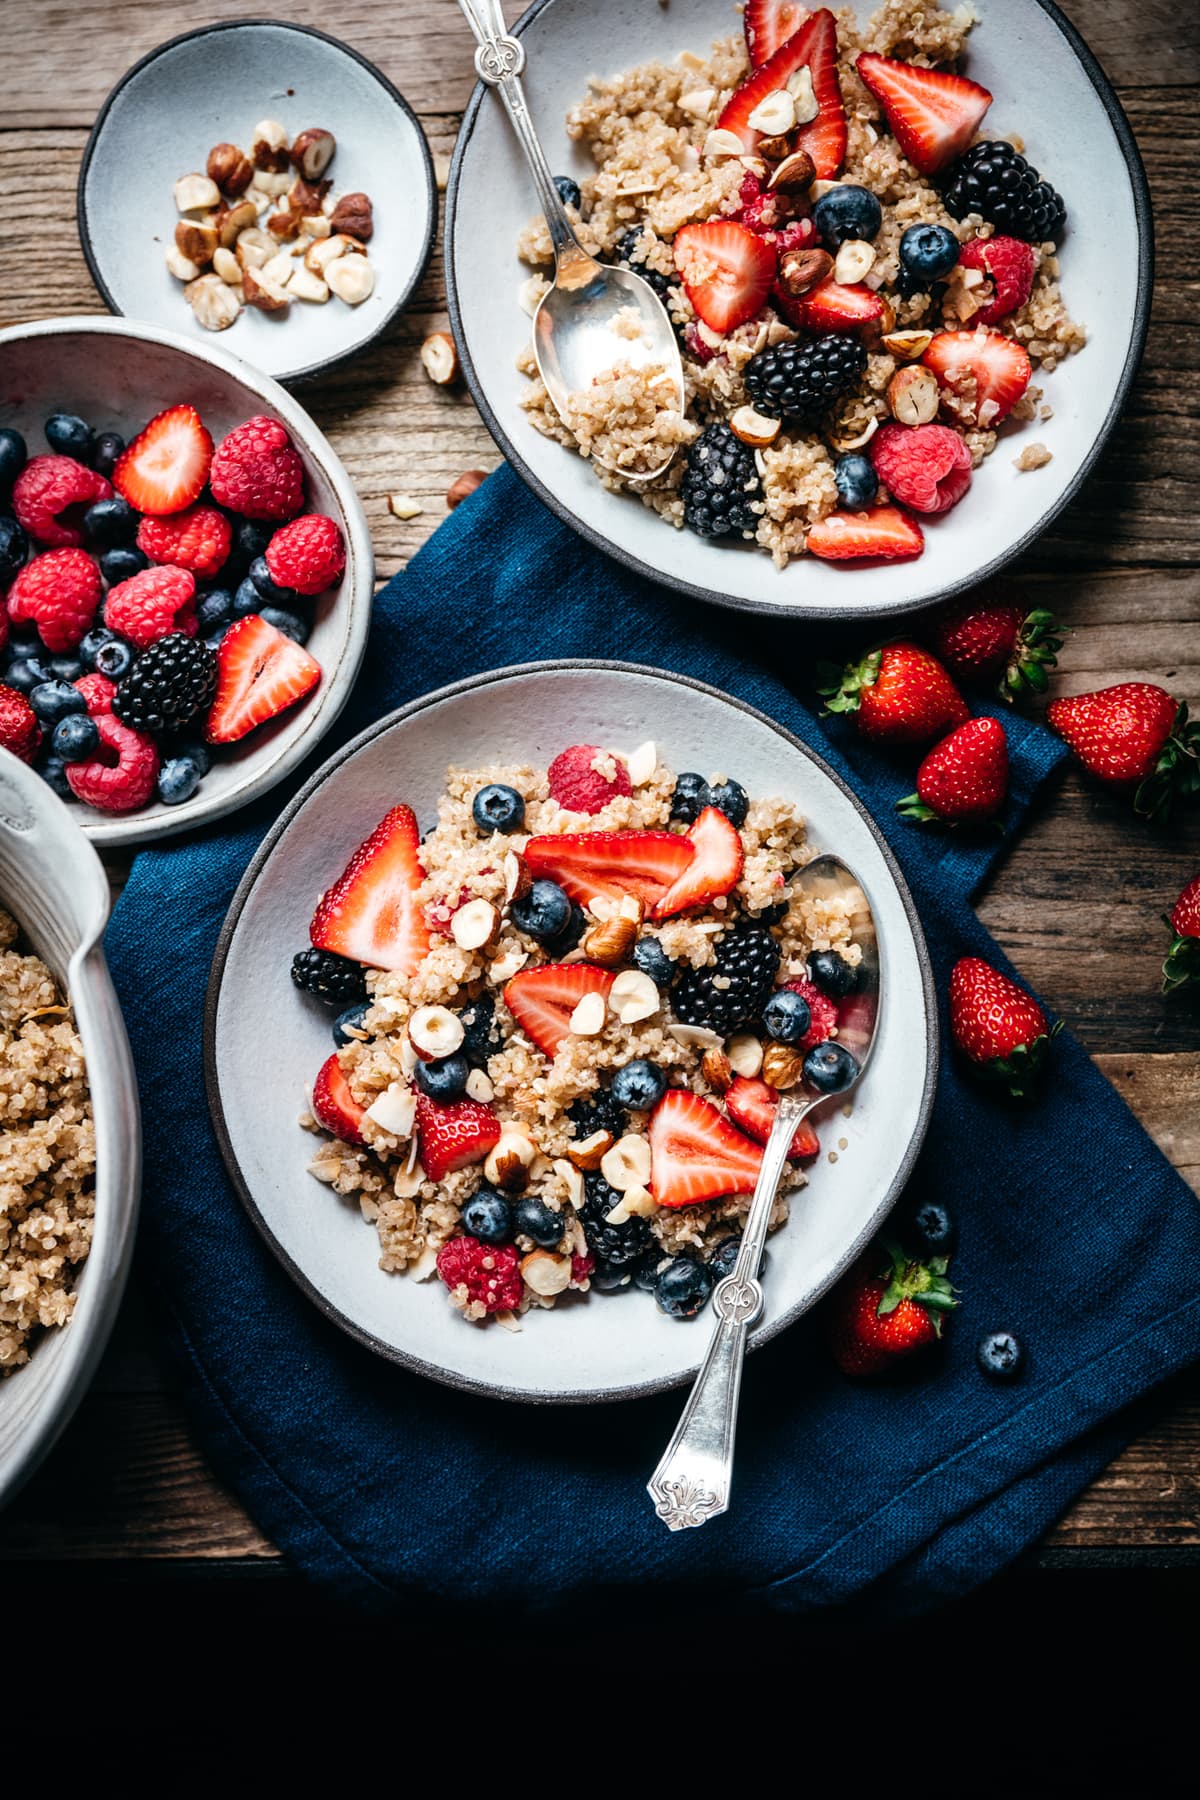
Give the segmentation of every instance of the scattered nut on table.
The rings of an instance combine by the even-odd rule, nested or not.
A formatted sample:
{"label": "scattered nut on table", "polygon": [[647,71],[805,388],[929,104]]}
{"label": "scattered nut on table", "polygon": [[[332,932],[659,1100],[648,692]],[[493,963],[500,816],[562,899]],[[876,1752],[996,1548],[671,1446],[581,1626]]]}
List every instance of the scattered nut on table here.
{"label": "scattered nut on table", "polygon": [[479,487],[486,478],[486,471],[470,470],[459,476],[449,489],[446,498],[447,507],[452,510],[456,507]]}
{"label": "scattered nut on table", "polygon": [[430,334],[421,345],[420,358],[423,367],[430,380],[437,385],[448,385],[455,380],[459,372],[457,351],[453,339],[448,333],[441,331]]}

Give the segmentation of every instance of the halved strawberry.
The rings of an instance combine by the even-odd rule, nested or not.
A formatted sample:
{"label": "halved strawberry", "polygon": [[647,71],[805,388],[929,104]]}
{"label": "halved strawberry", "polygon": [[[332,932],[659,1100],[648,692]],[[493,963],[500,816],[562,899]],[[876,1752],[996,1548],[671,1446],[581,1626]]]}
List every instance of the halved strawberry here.
{"label": "halved strawberry", "polygon": [[856,65],[859,76],[883,108],[890,127],[906,156],[924,174],[935,174],[963,152],[971,142],[994,97],[986,88],[956,73],[916,65],[868,53],[859,56]]}
{"label": "halved strawberry", "polygon": [[761,1164],[762,1149],[731,1124],[709,1101],[687,1089],[671,1088],[650,1115],[648,1132],[651,1154],[650,1190],[660,1207],[677,1208],[729,1194],[753,1192]]}
{"label": "halved strawberry", "polygon": [[861,284],[839,284],[829,277],[800,298],[789,297],[780,285],[773,290],[772,302],[794,328],[820,333],[856,331],[882,316],[884,303],[880,295]]}
{"label": "halved strawberry", "polygon": [[775,278],[777,258],[772,247],[744,225],[730,219],[715,219],[683,227],[674,238],[674,256],[686,293],[701,321],[719,333],[728,333],[755,316],[765,303]]}
{"label": "halved strawberry", "polygon": [[255,613],[236,621],[218,645],[218,687],[206,725],[206,738],[213,743],[235,742],[297,702],[321,680],[321,666],[303,647]]}
{"label": "halved strawberry", "polygon": [[606,1000],[615,979],[615,973],[585,962],[569,964],[546,964],[521,971],[510,979],[504,989],[505,1001],[520,1027],[546,1056],[552,1060],[569,1030],[570,1020],[575,1008],[586,995],[596,993]]}
{"label": "halved strawberry", "polygon": [[718,127],[736,132],[749,152],[755,149],[764,134],[748,124],[749,117],[767,95],[787,87],[788,81],[801,68],[808,65],[819,110],[816,119],[788,135],[793,149],[805,149],[813,161],[817,178],[830,179],[838,173],[846,154],[847,126],[837,71],[838,52],[836,23],[829,9],[816,10],[733,95],[718,119]]}
{"label": "halved strawberry", "polygon": [[989,429],[1001,422],[1025,392],[1033,372],[1028,355],[1018,343],[999,332],[982,328],[937,333],[921,360],[936,373],[943,395],[943,408],[960,422]]}
{"label": "halved strawberry", "polygon": [[[765,1145],[770,1135],[779,1098],[778,1092],[761,1080],[737,1076],[723,1098],[730,1116],[757,1144]],[[810,1160],[818,1154],[820,1147],[817,1135],[807,1118],[797,1128],[789,1153],[790,1160]]]}
{"label": "halved strawberry", "polygon": [[391,809],[369,837],[354,852],[341,876],[320,898],[309,929],[312,945],[342,955],[367,966],[408,974],[413,974],[430,947],[430,936],[416,895],[425,877],[419,857],[419,829],[413,811],[404,804]]}
{"label": "halved strawberry", "polygon": [[649,909],[669,890],[692,861],[694,851],[687,837],[661,831],[628,831],[620,832],[549,835],[530,838],[522,855],[531,875],[554,879],[577,904],[588,905],[597,897],[619,902],[625,895],[636,895]]}
{"label": "halved strawberry", "polygon": [[744,30],[752,68],[758,69],[798,30],[807,17],[809,9],[798,0],[747,0],[744,15]]}
{"label": "halved strawberry", "polygon": [[155,416],[116,461],[112,477],[114,486],[130,505],[143,514],[158,516],[176,513],[195,503],[206,484],[213,455],[213,441],[194,407],[182,403]]}
{"label": "halved strawberry", "polygon": [[916,521],[895,507],[884,505],[857,512],[833,512],[810,528],[806,541],[808,552],[826,560],[876,559],[890,561],[911,559],[920,555],[924,547],[923,531]]}
{"label": "halved strawberry", "polygon": [[691,862],[653,908],[654,918],[666,918],[687,910],[709,904],[714,899],[729,892],[741,875],[744,859],[743,845],[739,833],[722,811],[706,806],[685,835],[694,852]]}
{"label": "halved strawberry", "polygon": [[419,1089],[415,1091],[417,1129],[420,1161],[428,1178],[437,1182],[452,1172],[484,1160],[501,1136],[501,1122],[495,1112],[485,1104],[467,1099],[445,1104],[434,1102]]}
{"label": "halved strawberry", "polygon": [[335,1051],[323,1064],[314,1083],[312,1102],[313,1114],[326,1131],[346,1142],[361,1146],[364,1142],[361,1132],[361,1124],[366,1111],[354,1099]]}

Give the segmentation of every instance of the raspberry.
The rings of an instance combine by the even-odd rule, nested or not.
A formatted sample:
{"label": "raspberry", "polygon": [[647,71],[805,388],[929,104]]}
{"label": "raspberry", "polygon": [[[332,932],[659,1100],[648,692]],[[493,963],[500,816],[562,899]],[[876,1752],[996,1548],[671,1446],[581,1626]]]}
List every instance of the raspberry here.
{"label": "raspberry", "polygon": [[116,685],[109,679],[98,672],[91,672],[78,679],[73,685],[85,698],[89,715],[94,717],[111,712],[113,698],[117,691]]}
{"label": "raspberry", "polygon": [[991,325],[1005,318],[1025,304],[1031,293],[1035,267],[1035,253],[1030,245],[1012,237],[996,236],[987,240],[972,240],[960,249],[959,261],[962,266],[983,271],[993,283],[994,297],[973,316],[973,323]]}
{"label": "raspberry", "polygon": [[189,571],[199,577],[215,576],[228,558],[232,537],[232,527],[226,516],[210,505],[195,505],[179,513],[164,517],[143,517],[137,532],[137,546],[154,564],[169,564]]}
{"label": "raspberry", "polygon": [[[592,815],[597,813],[615,797],[631,794],[632,788],[628,772],[624,764],[595,746],[577,744],[561,752],[550,765],[548,772],[551,798],[567,811]],[[612,779],[593,768],[593,763],[603,757],[609,757],[615,765]]]}
{"label": "raspberry", "polygon": [[780,262],[787,253],[812,246],[816,236],[816,229],[812,219],[806,217],[783,223],[783,228],[765,231],[761,234],[773,245]]}
{"label": "raspberry", "polygon": [[879,476],[895,499],[921,513],[934,514],[946,512],[964,496],[971,483],[972,467],[970,452],[962,439],[950,427],[933,424],[910,427],[890,423],[879,430],[871,442],[869,454]]}
{"label": "raspberry", "polygon": [[589,1280],[595,1269],[595,1258],[589,1253],[573,1252],[571,1260],[571,1270],[570,1287],[581,1286]]}
{"label": "raspberry", "polygon": [[159,757],[153,741],[147,736],[124,725],[112,715],[105,713],[94,717],[102,748],[90,761],[66,765],[66,778],[77,799],[106,812],[127,812],[144,805],[154,794],[159,768]]}
{"label": "raspberry", "polygon": [[50,551],[36,557],[20,571],[8,593],[8,611],[12,622],[35,624],[46,648],[55,654],[74,648],[90,629],[101,600],[101,580],[96,562],[82,550],[70,548]]}
{"label": "raspberry", "polygon": [[20,523],[32,537],[48,547],[77,547],[83,543],[82,512],[96,501],[112,497],[113,490],[108,481],[69,456],[41,455],[30,460],[15,481],[12,492],[13,508]]}
{"label": "raspberry", "polygon": [[800,995],[808,1004],[811,1012],[811,1022],[809,1030],[794,1048],[804,1053],[829,1038],[838,1021],[838,1010],[835,1002],[819,990],[812,982],[801,979],[793,979],[782,984],[786,990]]}
{"label": "raspberry", "polygon": [[174,630],[195,636],[197,628],[193,605],[195,583],[192,574],[186,570],[165,566],[142,571],[109,590],[103,616],[108,627],[126,637],[141,650]]}
{"label": "raspberry", "polygon": [[0,685],[0,745],[27,764],[32,762],[41,744],[42,734],[36,717],[26,697],[8,685]]}
{"label": "raspberry", "polygon": [[480,1303],[488,1313],[504,1310],[515,1310],[520,1304],[523,1286],[517,1252],[513,1246],[494,1247],[469,1236],[462,1236],[445,1243],[437,1254],[437,1268],[441,1278],[452,1295],[460,1288],[466,1288],[467,1303]]}
{"label": "raspberry", "polygon": [[339,579],[345,566],[345,552],[340,529],[333,519],[317,514],[309,514],[296,519],[275,533],[267,546],[265,557],[272,580],[278,585],[308,596],[317,596]]}
{"label": "raspberry", "polygon": [[253,417],[230,433],[215,452],[209,475],[210,491],[218,503],[251,519],[288,520],[300,513],[303,505],[303,465],[282,424],[263,415]]}

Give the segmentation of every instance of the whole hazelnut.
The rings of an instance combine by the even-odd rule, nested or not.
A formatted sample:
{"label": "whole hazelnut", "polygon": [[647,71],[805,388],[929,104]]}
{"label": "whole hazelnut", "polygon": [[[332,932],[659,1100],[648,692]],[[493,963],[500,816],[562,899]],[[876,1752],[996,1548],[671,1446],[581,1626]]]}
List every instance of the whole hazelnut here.
{"label": "whole hazelnut", "polygon": [[220,143],[211,150],[207,159],[206,172],[209,177],[224,194],[232,198],[240,196],[249,186],[253,178],[253,168],[249,160],[238,146],[230,143]]}
{"label": "whole hazelnut", "polygon": [[342,196],[338,201],[330,218],[331,232],[347,234],[364,242],[369,241],[373,233],[373,212],[371,200],[364,192],[354,192]]}
{"label": "whole hazelnut", "polygon": [[448,491],[446,498],[448,508],[452,510],[456,507],[479,487],[486,478],[486,472],[481,470],[471,470],[459,476]]}

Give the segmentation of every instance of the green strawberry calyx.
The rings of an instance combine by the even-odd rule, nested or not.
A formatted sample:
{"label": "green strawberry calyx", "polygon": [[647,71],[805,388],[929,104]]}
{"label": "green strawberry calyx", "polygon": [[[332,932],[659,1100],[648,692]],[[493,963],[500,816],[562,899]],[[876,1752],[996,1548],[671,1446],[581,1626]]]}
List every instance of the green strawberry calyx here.
{"label": "green strawberry calyx", "polygon": [[887,1284],[876,1309],[877,1317],[885,1317],[895,1311],[904,1299],[911,1301],[929,1310],[936,1335],[941,1335],[944,1314],[959,1304],[947,1276],[948,1258],[944,1256],[933,1257],[926,1263],[908,1258],[895,1241],[885,1239],[880,1242],[880,1249],[887,1259],[887,1265],[880,1273],[887,1278]]}
{"label": "green strawberry calyx", "polygon": [[1031,1098],[1039,1086],[1052,1042],[1062,1029],[1062,1021],[1056,1021],[1050,1029],[1025,1043],[1016,1045],[1005,1057],[996,1057],[974,1066],[985,1079],[1006,1086],[1012,1098],[1022,1100]]}
{"label": "green strawberry calyx", "polygon": [[1187,703],[1180,703],[1169,735],[1159,752],[1153,770],[1138,786],[1134,799],[1134,811],[1141,816],[1162,824],[1168,818],[1174,800],[1184,800],[1194,803],[1200,800],[1200,722],[1189,722]]}
{"label": "green strawberry calyx", "polygon": [[1170,917],[1164,914],[1164,920],[1173,935],[1163,966],[1163,993],[1168,994],[1186,985],[1193,984],[1200,986],[1200,937],[1188,936],[1177,933]]}
{"label": "green strawberry calyx", "polygon": [[1044,694],[1048,686],[1048,671],[1056,666],[1058,650],[1062,648],[1063,638],[1058,634],[1061,629],[1055,616],[1050,610],[1038,608],[1030,612],[1022,623],[1012,655],[998,685],[999,698],[1009,702],[1028,693]]}
{"label": "green strawberry calyx", "polygon": [[858,662],[841,666],[825,661],[817,666],[817,691],[824,699],[823,716],[854,713],[860,709],[862,689],[875,685],[879,675],[882,659],[882,650],[878,649],[871,652]]}

